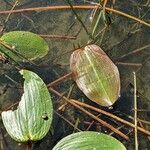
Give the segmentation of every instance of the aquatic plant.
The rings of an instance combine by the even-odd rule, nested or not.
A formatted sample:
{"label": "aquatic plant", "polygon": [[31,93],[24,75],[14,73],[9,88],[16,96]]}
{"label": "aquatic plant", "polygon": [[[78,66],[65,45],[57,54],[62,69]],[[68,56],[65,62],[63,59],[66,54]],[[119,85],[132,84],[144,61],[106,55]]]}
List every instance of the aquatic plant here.
{"label": "aquatic plant", "polygon": [[[133,25],[133,28],[140,24],[149,27],[149,24],[141,19],[132,16],[117,10],[111,4],[111,8],[107,7],[106,8],[107,0],[101,2],[97,5],[81,6],[74,6],[68,1],[69,6],[53,6],[33,8],[22,9],[7,11],[0,11],[0,14],[10,13],[9,14],[6,22],[13,13],[36,11],[37,12],[53,9],[71,9],[77,19],[82,26],[83,29],[87,36],[84,41],[80,43],[78,47],[74,46],[75,48],[71,51],[70,66],[71,72],[50,83],[46,85],[38,75],[34,72],[26,70],[22,70],[21,72],[25,79],[24,84],[24,93],[22,96],[21,101],[17,103],[18,107],[14,110],[4,111],[2,113],[2,118],[6,129],[12,138],[20,142],[26,142],[31,143],[42,139],[48,132],[51,125],[53,112],[52,103],[53,97],[49,96],[49,92],[53,93],[64,100],[64,103],[57,109],[64,111],[67,104],[70,104],[95,120],[99,123],[108,128],[118,135],[126,140],[130,139],[127,134],[103,120],[99,117],[99,113],[101,113],[128,126],[135,129],[137,134],[137,130],[142,132],[147,135],[150,135],[149,131],[136,125],[137,121],[136,119],[134,124],[98,108],[100,105],[108,107],[114,104],[118,99],[120,91],[120,78],[118,69],[116,65],[132,65],[134,64],[120,62],[117,60],[140,51],[143,49],[148,48],[148,45],[144,46],[140,49],[121,56],[117,59],[110,55],[109,54],[110,49],[100,48],[105,46],[102,45],[104,39],[103,38],[104,34],[114,25],[112,22],[111,13],[115,13],[138,22]],[[38,61],[52,51],[48,46],[47,42],[40,37],[50,38],[73,39],[77,38],[74,36],[39,35],[28,31],[11,31],[3,34],[0,39],[0,59],[4,62],[9,63],[18,69],[26,68],[25,65],[29,63],[36,68],[41,66],[34,61],[34,59]],[[105,143],[109,148],[116,149],[117,144],[121,150],[126,148],[119,142],[110,136],[95,132],[80,132],[82,133],[73,134],[60,141],[53,149],[62,149],[62,144],[66,149],[75,148],[75,146],[79,146],[78,148],[89,147],[96,148],[94,147],[100,148]],[[53,86],[66,79],[71,78],[76,82],[79,88],[86,96],[81,97],[82,101],[73,99],[70,95],[73,86],[71,86],[69,93],[67,97],[63,94],[53,89]],[[88,27],[82,20],[75,9],[94,9],[94,10],[91,16],[92,20],[90,23],[90,30]],[[91,100],[97,103],[97,108],[82,102],[85,100]],[[78,117],[73,126],[67,119],[67,122],[74,127],[74,129],[79,130],[77,126],[80,120]],[[58,55],[49,62],[53,64],[55,59],[59,59]],[[46,64],[50,69],[53,65]],[[26,16],[25,17],[33,23],[31,19]],[[86,145],[88,140],[90,145]],[[1,31],[5,31],[4,27]],[[88,111],[84,109],[88,107]],[[12,119],[12,124],[9,123]],[[61,52],[60,55],[64,55]],[[134,31],[137,32],[136,28]],[[135,93],[135,98],[136,96],[136,90]],[[54,43],[49,43],[50,45]],[[13,126],[17,128],[12,128]],[[51,76],[50,72],[49,76]],[[73,119],[72,114],[71,117]],[[136,133],[135,137],[137,137]]]}

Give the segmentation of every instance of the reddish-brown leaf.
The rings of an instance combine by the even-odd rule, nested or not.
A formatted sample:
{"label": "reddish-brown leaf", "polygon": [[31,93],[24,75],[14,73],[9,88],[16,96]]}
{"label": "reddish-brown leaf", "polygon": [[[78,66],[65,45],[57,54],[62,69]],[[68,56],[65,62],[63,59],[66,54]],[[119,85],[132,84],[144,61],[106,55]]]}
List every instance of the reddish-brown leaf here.
{"label": "reddish-brown leaf", "polygon": [[95,45],[88,45],[83,49],[79,49],[73,52],[70,59],[70,67],[73,74],[73,78],[76,82],[78,86],[89,99],[103,106],[111,106],[118,98],[120,91],[120,80],[118,68],[115,65],[106,54],[99,46]]}

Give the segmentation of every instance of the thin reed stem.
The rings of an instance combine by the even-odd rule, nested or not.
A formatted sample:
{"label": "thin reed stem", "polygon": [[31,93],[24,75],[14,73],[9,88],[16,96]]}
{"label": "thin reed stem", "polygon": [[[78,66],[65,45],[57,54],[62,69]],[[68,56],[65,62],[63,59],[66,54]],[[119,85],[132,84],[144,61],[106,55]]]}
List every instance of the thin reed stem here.
{"label": "thin reed stem", "polygon": [[[48,6],[46,7],[42,7],[28,8],[13,10],[0,11],[0,14],[9,14],[10,12],[13,13],[21,13],[26,12],[39,11],[43,11],[54,10],[69,9],[72,7],[68,6]],[[144,26],[150,27],[150,24],[138,18],[128,14],[112,8],[106,7],[105,6],[105,10],[112,12],[117,14],[131,19],[140,23],[141,24],[146,25]],[[80,6],[76,5],[78,6],[71,6],[75,9],[95,9],[99,6],[95,5],[94,7],[94,5],[90,6],[92,5],[78,5]]]}

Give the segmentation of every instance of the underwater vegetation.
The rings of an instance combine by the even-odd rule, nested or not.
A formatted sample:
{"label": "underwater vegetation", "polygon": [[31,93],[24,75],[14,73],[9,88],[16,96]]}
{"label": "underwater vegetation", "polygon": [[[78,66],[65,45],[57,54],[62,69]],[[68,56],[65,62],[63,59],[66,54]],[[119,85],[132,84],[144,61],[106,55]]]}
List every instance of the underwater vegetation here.
{"label": "underwater vegetation", "polygon": [[45,1],[38,0],[18,1],[8,1],[0,0],[0,61],[0,110],[1,116],[0,149],[5,150],[13,148],[16,149],[51,149],[56,150],[79,149],[112,149],[116,150],[135,149],[148,149],[150,132],[149,129],[149,106],[150,108],[149,89],[150,52],[149,49],[149,16],[148,1],[127,2],[109,1],[105,0],[97,1]]}

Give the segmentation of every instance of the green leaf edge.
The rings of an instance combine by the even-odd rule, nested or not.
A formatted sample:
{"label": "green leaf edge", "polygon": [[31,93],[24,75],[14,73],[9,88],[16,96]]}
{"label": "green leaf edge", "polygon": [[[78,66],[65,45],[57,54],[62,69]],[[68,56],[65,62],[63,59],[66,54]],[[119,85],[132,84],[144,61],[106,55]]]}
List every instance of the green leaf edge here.
{"label": "green leaf edge", "polygon": [[[40,140],[46,135],[49,130],[47,130],[44,135],[36,139],[31,139],[27,136],[22,138],[23,139],[19,138],[16,138],[9,130],[6,126],[7,126],[7,122],[4,121],[6,116],[7,116],[8,113],[14,113],[18,108],[16,110],[12,111],[13,110],[3,111],[1,114],[3,123],[6,129],[6,130],[11,137],[18,142],[21,142],[34,141]],[[37,77],[42,81],[46,88],[47,88],[43,81],[38,75],[33,72],[26,70],[22,69],[24,70],[19,71],[21,75],[23,75],[24,80],[25,78],[24,84],[25,86],[25,82],[28,80],[27,76],[27,72],[30,72],[30,75],[33,75]],[[47,89],[47,91],[49,94],[51,108],[50,108],[51,110],[51,114],[49,116],[50,121],[49,128],[50,130],[50,128],[52,121],[53,109],[51,99],[50,93],[48,91]],[[22,98],[24,94],[24,92],[22,96],[21,99],[22,101]],[[20,105],[21,100],[19,103]],[[19,108],[19,105],[18,106]]]}
{"label": "green leaf edge", "polygon": [[[91,147],[94,150],[126,150],[125,146],[119,141],[113,137],[106,134],[101,133],[93,131],[81,131],[83,132],[74,133],[70,135],[67,136],[61,140],[56,144],[52,150],[76,150],[77,147],[76,147],[77,145],[82,143],[83,141],[86,146],[86,148],[82,147],[82,146],[81,144],[81,149],[77,149],[78,150],[91,150]],[[96,140],[100,140],[102,138],[107,138],[107,139],[109,143],[112,139],[113,140],[115,145],[117,142],[117,145],[120,144],[120,149],[112,149],[112,147],[106,147],[106,149],[98,149],[94,147],[96,145],[90,145],[90,149],[88,146],[88,144],[89,140],[87,140],[87,136],[89,139],[91,135],[91,139],[95,141]]]}
{"label": "green leaf edge", "polygon": [[[21,51],[19,46],[19,51],[18,51],[22,56],[24,56],[24,58],[20,58],[20,56],[17,56],[16,54],[13,53],[14,53],[8,50],[7,50],[7,48],[4,47],[4,46],[0,45],[0,51],[3,51],[1,49],[5,50],[5,53],[7,53],[7,56],[9,56],[10,58],[14,59],[15,61],[22,62],[23,61],[23,62],[27,62],[27,60],[26,59],[27,59],[31,61],[31,60],[36,60],[39,59],[45,56],[45,55],[47,55],[48,52],[49,51],[49,47],[47,43],[43,38],[39,36],[38,34],[32,32],[29,32],[29,31],[10,31],[10,32],[8,32],[1,36],[0,39],[5,42],[6,42],[6,44],[10,45],[11,46],[13,45],[13,42],[12,41],[11,42],[9,42],[7,40],[10,40],[10,38],[12,35],[11,34],[16,34],[16,35],[19,34],[19,36],[21,36],[21,33],[24,36],[23,34],[28,34],[28,36],[32,36],[34,38],[34,42],[37,40],[40,41],[40,44],[41,44],[41,41],[43,43],[43,51],[40,46],[40,50],[42,50],[42,52],[40,51],[40,53],[38,55],[36,54],[36,56],[35,56],[35,51],[33,53],[32,57],[27,55],[28,55],[31,55],[31,54],[28,54],[28,55],[26,54],[26,56],[22,52],[19,52],[19,51]],[[37,47],[38,43],[36,44]],[[14,47],[16,44],[14,44]],[[23,59],[26,58],[26,59]],[[9,36],[10,35],[10,37]],[[23,47],[25,47],[23,46]],[[1,52],[1,53],[3,53]],[[27,35],[26,35],[27,36]],[[20,46],[20,45],[19,45]],[[30,47],[31,48],[31,47]],[[28,52],[27,52],[28,53]]]}

